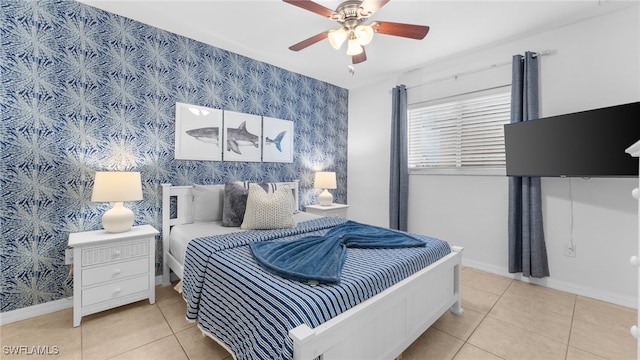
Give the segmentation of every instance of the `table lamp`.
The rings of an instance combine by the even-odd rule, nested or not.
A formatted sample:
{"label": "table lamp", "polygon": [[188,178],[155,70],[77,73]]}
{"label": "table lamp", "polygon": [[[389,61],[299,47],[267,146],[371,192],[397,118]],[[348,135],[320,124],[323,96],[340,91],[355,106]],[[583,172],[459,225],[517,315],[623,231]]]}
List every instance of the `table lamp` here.
{"label": "table lamp", "polygon": [[331,205],[333,201],[333,197],[328,189],[337,189],[336,180],[336,172],[326,172],[320,171],[315,173],[314,183],[314,187],[319,189],[323,189],[323,192],[319,196],[319,204],[322,206],[327,206]]}
{"label": "table lamp", "polygon": [[102,224],[105,230],[110,233],[116,233],[130,231],[134,221],[134,214],[132,210],[124,206],[123,201],[137,201],[143,199],[142,194],[141,177],[140,172],[107,171],[109,172],[96,172],[91,201],[96,202],[114,202],[113,206],[102,215]]}

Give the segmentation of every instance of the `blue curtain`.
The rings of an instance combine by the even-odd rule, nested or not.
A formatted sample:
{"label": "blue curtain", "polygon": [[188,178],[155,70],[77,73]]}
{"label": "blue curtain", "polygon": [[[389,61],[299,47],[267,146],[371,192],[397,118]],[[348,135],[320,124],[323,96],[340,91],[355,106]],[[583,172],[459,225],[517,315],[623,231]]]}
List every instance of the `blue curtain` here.
{"label": "blue curtain", "polygon": [[[549,276],[549,272],[546,248],[544,237],[541,198],[541,182],[539,177],[509,177],[509,204],[508,227],[509,249],[509,273],[515,273],[522,272],[524,276],[539,278]],[[513,56],[512,73],[511,117],[512,123],[537,119],[539,115],[538,82],[538,60],[536,54],[531,52],[526,52],[524,56],[518,55]]]}
{"label": "blue curtain", "polygon": [[405,85],[398,85],[392,91],[392,121],[391,138],[390,181],[389,210],[389,228],[407,231],[408,193],[408,167],[407,128],[407,91]]}

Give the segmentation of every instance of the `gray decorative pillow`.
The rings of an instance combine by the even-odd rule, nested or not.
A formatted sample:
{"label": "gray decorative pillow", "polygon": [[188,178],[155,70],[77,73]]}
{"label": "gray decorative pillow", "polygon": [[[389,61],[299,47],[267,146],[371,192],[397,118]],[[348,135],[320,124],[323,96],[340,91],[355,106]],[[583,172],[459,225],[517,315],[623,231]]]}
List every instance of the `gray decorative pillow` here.
{"label": "gray decorative pillow", "polygon": [[242,224],[245,212],[248,190],[245,182],[230,182],[225,183],[224,194],[222,218],[222,225],[229,227],[238,227]]}
{"label": "gray decorative pillow", "polygon": [[224,185],[202,185],[194,184],[192,192],[194,197],[194,222],[203,222],[218,221],[222,219],[223,200],[224,192]]}
{"label": "gray decorative pillow", "polygon": [[249,184],[249,189],[246,209],[241,227],[243,229],[268,229],[291,228],[296,225],[293,215],[293,209],[292,194],[289,186],[280,186],[272,193],[267,193],[259,184]]}

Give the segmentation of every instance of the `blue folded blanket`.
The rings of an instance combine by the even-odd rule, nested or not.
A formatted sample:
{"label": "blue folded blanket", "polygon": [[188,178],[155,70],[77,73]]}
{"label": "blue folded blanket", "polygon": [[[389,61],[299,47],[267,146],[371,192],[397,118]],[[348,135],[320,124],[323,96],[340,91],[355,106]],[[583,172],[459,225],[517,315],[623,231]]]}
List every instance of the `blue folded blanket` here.
{"label": "blue folded blanket", "polygon": [[388,248],[423,247],[427,244],[422,240],[410,234],[394,230],[363,224],[351,221],[333,227],[323,236],[310,236],[296,240],[279,242],[275,241],[255,242],[250,244],[253,255],[257,262],[268,271],[289,279],[304,282],[335,283],[339,282],[348,247],[357,248]]}

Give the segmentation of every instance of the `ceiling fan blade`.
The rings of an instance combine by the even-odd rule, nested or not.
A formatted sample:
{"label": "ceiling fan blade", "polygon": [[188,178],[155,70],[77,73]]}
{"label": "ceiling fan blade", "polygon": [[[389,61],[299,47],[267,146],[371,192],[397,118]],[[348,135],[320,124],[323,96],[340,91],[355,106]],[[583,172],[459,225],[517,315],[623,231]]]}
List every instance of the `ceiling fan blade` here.
{"label": "ceiling fan blade", "polygon": [[424,38],[429,31],[429,26],[425,26],[399,23],[383,21],[377,21],[371,24],[375,32],[382,34],[404,37],[420,40]]}
{"label": "ceiling fan blade", "polygon": [[321,5],[310,0],[283,0],[284,2],[301,8],[315,13],[325,17],[330,18],[336,15],[335,11],[331,9],[325,7]]}
{"label": "ceiling fan blade", "polygon": [[355,64],[361,63],[367,60],[366,52],[365,51],[364,46],[363,49],[362,53],[355,55],[352,56],[352,63]]}
{"label": "ceiling fan blade", "polygon": [[366,16],[371,16],[375,13],[381,8],[389,2],[389,0],[365,0],[360,4],[360,8],[362,8],[362,14],[369,14]]}
{"label": "ceiling fan blade", "polygon": [[300,42],[289,47],[290,50],[295,51],[299,51],[322,40],[327,38],[328,32],[329,31],[325,31],[320,33],[306,39]]}

